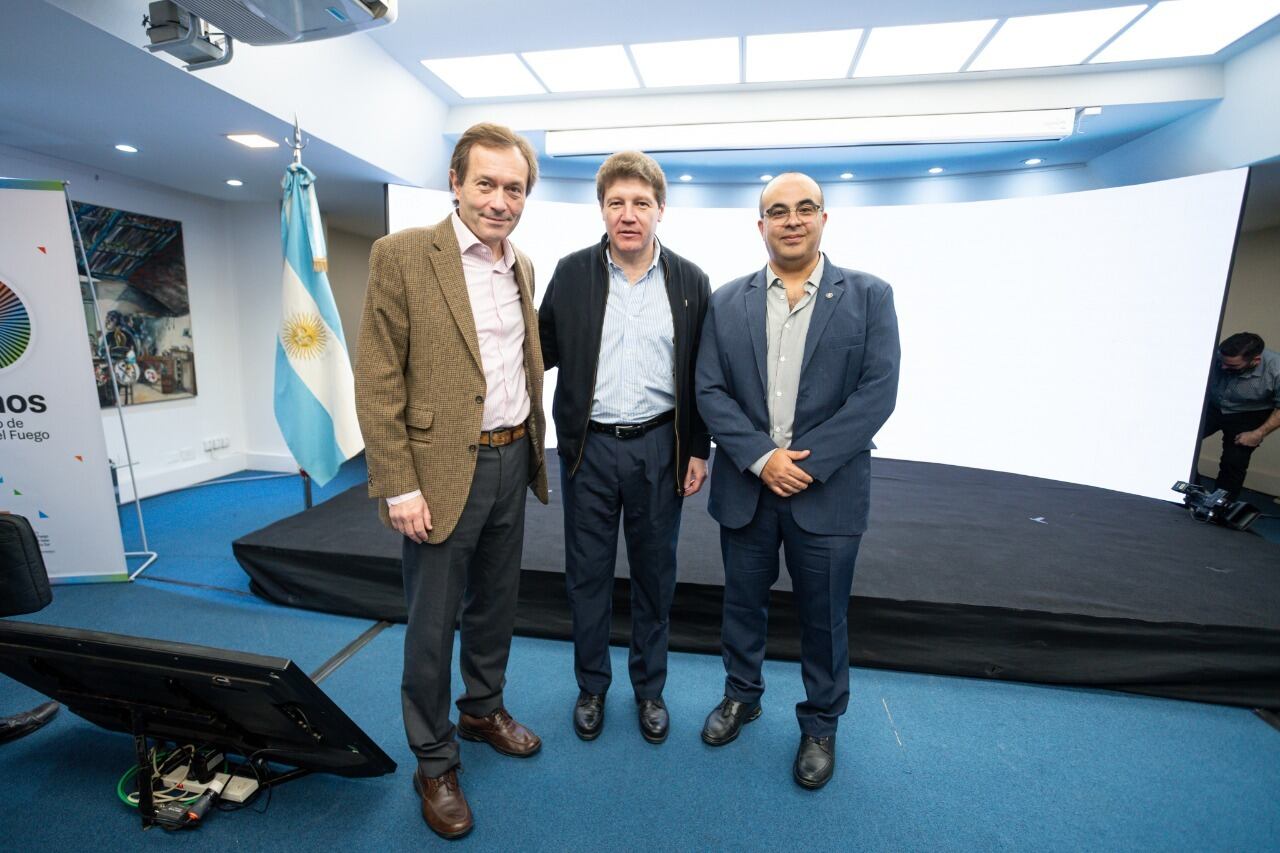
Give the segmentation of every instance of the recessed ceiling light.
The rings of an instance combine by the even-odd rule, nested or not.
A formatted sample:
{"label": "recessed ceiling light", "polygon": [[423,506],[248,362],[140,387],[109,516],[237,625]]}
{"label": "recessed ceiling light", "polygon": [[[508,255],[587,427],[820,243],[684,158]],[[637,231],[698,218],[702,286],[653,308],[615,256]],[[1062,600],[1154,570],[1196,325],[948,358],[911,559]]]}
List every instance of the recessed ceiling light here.
{"label": "recessed ceiling light", "polygon": [[738,38],[718,38],[683,41],[663,42],[631,45],[631,51],[645,87],[691,86],[739,83],[740,77],[740,51]]}
{"label": "recessed ceiling light", "polygon": [[1030,158],[1023,161],[1023,164],[1027,166],[1035,166],[1039,165],[1043,163],[1043,158]]}
{"label": "recessed ceiling light", "polygon": [[520,55],[551,92],[599,91],[639,88],[639,83],[624,48],[620,45],[574,49],[525,52]]}
{"label": "recessed ceiling light", "polygon": [[748,36],[746,42],[744,78],[747,83],[845,78],[862,35],[862,29]]}
{"label": "recessed ceiling light", "polygon": [[231,134],[226,134],[226,138],[232,141],[250,148],[274,148],[279,147],[279,143],[262,135],[255,133],[235,133]]}
{"label": "recessed ceiling light", "polygon": [[771,181],[775,177],[770,174],[762,174],[759,178],[760,181],[765,182]]}
{"label": "recessed ceiling light", "polygon": [[693,176],[690,174],[683,174],[679,176],[679,180],[683,182],[689,182],[693,180]]}
{"label": "recessed ceiling light", "polygon": [[1232,2],[1217,0],[1166,0],[1158,3],[1090,62],[1097,63],[1144,60],[1214,54],[1280,13],[1280,0],[1239,0]]}
{"label": "recessed ceiling light", "polygon": [[944,172],[944,168],[939,166],[935,166],[928,169],[928,173],[932,175],[940,174]]}
{"label": "recessed ceiling light", "polygon": [[243,185],[243,183],[241,180],[232,178],[234,179],[227,179],[226,182],[227,185],[233,187],[239,187]]}
{"label": "recessed ceiling light", "polygon": [[948,23],[873,28],[869,34],[852,76],[856,78],[878,76],[899,76],[959,72],[995,24],[996,19]]}
{"label": "recessed ceiling light", "polygon": [[841,179],[845,180],[849,180],[854,177],[854,173],[850,172],[845,172],[840,175]]}
{"label": "recessed ceiling light", "polygon": [[1072,12],[1009,18],[966,70],[979,71],[1073,65],[1081,63],[1145,9],[1144,5],[1125,6]]}
{"label": "recessed ceiling light", "polygon": [[421,64],[434,74],[462,98],[498,97],[543,94],[547,92],[520,59],[513,53],[504,54],[440,59],[422,59]]}
{"label": "recessed ceiling light", "polygon": [[114,146],[116,150],[125,153],[137,153],[138,149],[134,146],[122,143]]}

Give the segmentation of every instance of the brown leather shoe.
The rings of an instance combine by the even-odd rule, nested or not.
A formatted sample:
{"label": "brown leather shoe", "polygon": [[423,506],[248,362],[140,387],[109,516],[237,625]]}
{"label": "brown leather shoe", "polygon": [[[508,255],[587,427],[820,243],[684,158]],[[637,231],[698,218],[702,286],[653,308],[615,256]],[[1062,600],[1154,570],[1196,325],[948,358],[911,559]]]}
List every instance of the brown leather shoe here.
{"label": "brown leather shoe", "polygon": [[470,832],[474,824],[472,814],[457,780],[457,767],[438,777],[425,777],[419,767],[415,771],[413,783],[422,803],[421,808],[423,817],[429,828],[442,837],[448,839],[460,838]]}
{"label": "brown leather shoe", "polygon": [[542,744],[540,738],[510,716],[505,708],[500,707],[484,717],[475,717],[465,713],[460,714],[458,726],[459,735],[466,740],[487,743],[500,753],[516,757],[528,757],[538,752]]}

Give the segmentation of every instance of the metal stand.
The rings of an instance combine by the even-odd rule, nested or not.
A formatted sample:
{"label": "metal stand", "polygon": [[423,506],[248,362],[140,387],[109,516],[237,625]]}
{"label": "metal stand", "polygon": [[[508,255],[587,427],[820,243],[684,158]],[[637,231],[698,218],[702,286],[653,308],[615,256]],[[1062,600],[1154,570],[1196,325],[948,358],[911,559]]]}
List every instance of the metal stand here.
{"label": "metal stand", "polygon": [[312,482],[308,473],[304,470],[300,469],[299,471],[302,481],[304,497],[304,507],[309,510],[313,505],[312,494]]}
{"label": "metal stand", "polygon": [[[124,557],[145,557],[143,564],[128,577],[130,581],[134,580],[158,558],[158,554],[149,548],[134,469],[135,464],[131,452],[120,397],[120,392],[109,347],[104,346],[103,350],[112,387],[123,440],[139,528],[142,541],[142,551],[124,551]],[[100,307],[96,287],[73,205],[69,195],[67,182],[63,182],[64,195],[73,227],[74,237],[84,268],[94,308],[95,318],[99,329],[105,335],[106,328]]]}

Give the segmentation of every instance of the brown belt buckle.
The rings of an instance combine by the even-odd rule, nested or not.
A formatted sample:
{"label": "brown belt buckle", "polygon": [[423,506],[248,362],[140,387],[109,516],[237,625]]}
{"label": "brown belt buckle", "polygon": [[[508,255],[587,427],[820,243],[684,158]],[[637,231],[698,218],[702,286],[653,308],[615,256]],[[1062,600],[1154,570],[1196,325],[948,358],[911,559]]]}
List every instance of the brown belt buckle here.
{"label": "brown belt buckle", "polygon": [[510,428],[505,428],[496,430],[490,432],[490,446],[497,447],[505,446],[513,441],[512,435],[514,430]]}

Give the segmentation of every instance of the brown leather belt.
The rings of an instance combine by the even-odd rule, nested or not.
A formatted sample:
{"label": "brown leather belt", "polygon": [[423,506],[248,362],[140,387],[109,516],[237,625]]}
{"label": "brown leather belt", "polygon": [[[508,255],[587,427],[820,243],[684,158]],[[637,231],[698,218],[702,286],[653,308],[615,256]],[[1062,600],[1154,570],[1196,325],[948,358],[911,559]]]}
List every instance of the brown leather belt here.
{"label": "brown leather belt", "polygon": [[497,429],[486,432],[481,432],[478,444],[484,446],[499,447],[507,445],[524,437],[527,431],[525,423],[517,426]]}

